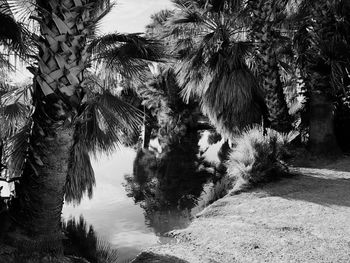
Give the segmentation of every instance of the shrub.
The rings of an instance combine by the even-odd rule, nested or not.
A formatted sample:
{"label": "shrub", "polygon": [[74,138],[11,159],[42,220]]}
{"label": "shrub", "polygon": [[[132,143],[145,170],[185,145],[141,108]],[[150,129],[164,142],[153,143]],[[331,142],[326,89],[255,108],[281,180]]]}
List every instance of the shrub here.
{"label": "shrub", "polygon": [[246,187],[251,187],[261,183],[273,181],[288,173],[288,168],[283,162],[283,157],[287,155],[287,144],[297,136],[296,132],[292,132],[288,134],[282,134],[270,129],[266,129],[265,132],[261,126],[256,126],[245,130],[240,134],[233,138],[233,148],[226,163],[228,176],[235,178],[235,185],[234,190],[240,190]]}

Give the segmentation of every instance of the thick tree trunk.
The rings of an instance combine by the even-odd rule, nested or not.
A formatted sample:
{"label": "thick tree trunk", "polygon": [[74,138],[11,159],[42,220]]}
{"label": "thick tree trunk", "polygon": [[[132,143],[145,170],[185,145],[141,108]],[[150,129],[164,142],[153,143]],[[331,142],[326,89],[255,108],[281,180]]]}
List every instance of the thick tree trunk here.
{"label": "thick tree trunk", "polygon": [[35,107],[35,112],[33,116],[33,128],[30,141],[29,155],[25,164],[22,177],[19,184],[15,187],[17,199],[11,211],[18,229],[11,236],[12,242],[23,249],[27,248],[31,252],[38,250],[42,252],[53,252],[62,253],[62,235],[60,227],[61,213],[63,202],[70,150],[73,143],[73,123],[84,95],[84,73],[89,55],[87,51],[86,39],[91,34],[93,19],[91,14],[97,10],[91,10],[93,1],[85,0],[37,0],[39,14],[38,21],[40,25],[41,36],[38,40],[39,44],[38,67],[35,71],[33,103]]}
{"label": "thick tree trunk", "polygon": [[326,95],[321,92],[313,91],[310,95],[310,100],[309,125],[310,129],[309,134],[309,146],[311,151],[316,154],[321,155],[328,155],[337,154],[341,151],[338,146],[335,134],[334,125],[334,106],[330,98]]}
{"label": "thick tree trunk", "polygon": [[68,168],[69,154],[73,139],[73,133],[72,129],[58,122],[53,123],[44,121],[41,116],[35,117],[30,152],[20,181],[16,186],[16,198],[11,209],[11,213],[15,222],[17,229],[15,233],[11,233],[10,240],[15,246],[28,251],[52,252],[60,254],[63,250],[61,241],[63,236],[61,230],[61,213],[63,204],[64,190]]}

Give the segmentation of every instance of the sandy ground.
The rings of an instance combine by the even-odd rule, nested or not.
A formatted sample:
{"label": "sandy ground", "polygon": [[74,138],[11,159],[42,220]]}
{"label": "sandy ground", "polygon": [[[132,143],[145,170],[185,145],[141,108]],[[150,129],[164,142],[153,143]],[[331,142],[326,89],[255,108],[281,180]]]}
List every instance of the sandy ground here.
{"label": "sandy ground", "polygon": [[350,158],[348,157],[337,162],[318,164],[319,169],[311,168],[292,168],[299,175],[266,185],[256,189],[236,195],[229,195],[217,201],[203,211],[199,215],[187,229],[169,233],[177,239],[175,243],[151,248],[133,262],[194,263],[276,262],[280,263],[287,262],[327,262],[346,263],[350,262]]}

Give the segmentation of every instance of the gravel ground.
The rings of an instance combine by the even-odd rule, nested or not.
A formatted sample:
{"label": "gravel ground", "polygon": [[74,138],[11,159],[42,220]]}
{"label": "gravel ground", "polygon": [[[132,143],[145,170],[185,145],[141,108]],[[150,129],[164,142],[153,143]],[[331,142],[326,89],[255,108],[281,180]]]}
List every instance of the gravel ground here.
{"label": "gravel ground", "polygon": [[332,163],[317,164],[319,168],[292,168],[298,175],[246,192],[235,195],[229,195],[217,201],[200,213],[190,226],[186,229],[169,233],[176,238],[177,243],[153,247],[143,253],[133,262],[137,263],[141,262],[152,263],[158,262],[171,263],[197,263],[274,262],[278,263],[289,262],[313,262],[318,263],[327,262],[346,263],[350,262],[350,158],[348,157]]}

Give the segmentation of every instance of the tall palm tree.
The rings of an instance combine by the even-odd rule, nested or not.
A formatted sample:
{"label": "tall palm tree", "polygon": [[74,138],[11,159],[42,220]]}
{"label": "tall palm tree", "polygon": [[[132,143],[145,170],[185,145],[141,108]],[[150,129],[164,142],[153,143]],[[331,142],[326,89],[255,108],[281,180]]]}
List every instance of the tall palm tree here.
{"label": "tall palm tree", "polygon": [[[35,110],[31,118],[31,133],[29,137],[30,144],[24,165],[22,177],[20,183],[16,184],[16,192],[17,196],[16,203],[12,210],[15,219],[23,236],[33,238],[39,246],[51,240],[47,249],[62,252],[60,225],[60,219],[63,203],[64,191],[69,165],[70,153],[74,140],[74,133],[73,124],[78,116],[85,91],[84,75],[86,71],[89,55],[87,51],[87,39],[92,35],[93,27],[98,16],[98,10],[105,8],[109,1],[50,1],[37,0],[35,4],[37,16],[33,16],[40,27],[40,34],[37,38],[38,49],[37,60],[37,67],[33,68],[34,80],[33,103]],[[19,235],[13,235],[13,240],[20,239]]]}
{"label": "tall palm tree", "polygon": [[[88,44],[95,30],[96,23],[110,10],[111,6],[108,0],[80,0],[48,1],[38,0],[30,4],[34,11],[31,16],[38,24],[40,31],[36,38],[38,49],[36,56],[37,63],[28,69],[34,74],[34,82],[32,98],[34,111],[27,124],[13,139],[12,145],[25,145],[25,151],[14,152],[13,156],[22,157],[23,165],[20,179],[15,188],[17,197],[13,203],[11,211],[18,230],[10,235],[9,242],[20,246],[24,239],[35,247],[40,247],[52,252],[62,253],[60,221],[64,195],[67,190],[67,184],[71,186],[71,195],[79,200],[81,196],[72,194],[84,181],[93,182],[91,166],[83,166],[89,163],[88,151],[111,150],[118,141],[121,127],[135,127],[139,113],[135,110],[130,112],[108,87],[109,83],[90,78],[87,69],[95,62],[91,60],[91,53],[96,53],[98,62],[109,61],[108,67],[116,69],[128,69],[127,73],[135,73],[145,66],[144,62],[145,54],[140,51],[151,52],[151,48],[138,48],[134,59],[127,60],[133,48],[143,44],[147,45],[147,41],[140,37],[135,36],[125,37],[130,41],[120,41],[125,45],[118,45],[114,37],[114,45],[107,37],[93,43],[90,48]],[[86,184],[82,186],[87,192],[91,192],[90,184]],[[74,174],[80,170],[76,167],[85,168],[80,174]],[[135,66],[138,70],[134,71],[130,66]],[[12,7],[19,1],[12,1]],[[159,54],[155,51],[153,57]],[[19,2],[28,3],[29,0]]]}
{"label": "tall palm tree", "polygon": [[241,10],[242,1],[235,1],[235,6],[225,5],[218,11],[205,7],[210,6],[192,1],[175,1],[178,9],[168,24],[168,37],[172,38],[173,44],[173,53],[179,61],[177,68],[178,82],[183,88],[182,94],[186,101],[192,96],[200,98],[203,111],[220,131],[227,136],[231,136],[238,129],[253,123],[259,123],[266,114],[266,108],[263,97],[256,78],[245,62],[251,46],[245,36],[245,28]]}
{"label": "tall palm tree", "polygon": [[286,132],[290,131],[292,127],[291,122],[291,118],[288,111],[287,103],[286,103],[280,71],[280,57],[278,53],[281,49],[283,45],[287,45],[286,37],[281,35],[280,25],[284,17],[283,12],[288,2],[289,1],[273,0],[251,0],[247,2],[247,10],[250,15],[248,24],[250,37],[252,42],[255,43],[255,61],[261,84],[265,93],[265,99],[269,112],[270,126],[277,131]]}
{"label": "tall palm tree", "polygon": [[350,21],[350,6],[348,1],[339,0],[333,1],[317,0],[319,1],[301,1],[297,7],[297,13],[293,18],[293,25],[296,26],[295,43],[296,49],[298,53],[298,64],[301,69],[303,82],[304,81],[307,100],[306,104],[308,110],[309,120],[309,142],[312,151],[320,154],[338,153],[339,151],[334,131],[334,121],[335,103],[337,94],[343,94],[344,99],[349,91],[350,53],[349,54],[350,43],[350,33],[349,29]]}

